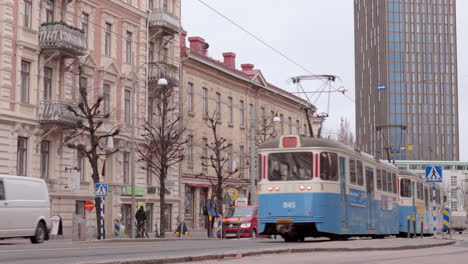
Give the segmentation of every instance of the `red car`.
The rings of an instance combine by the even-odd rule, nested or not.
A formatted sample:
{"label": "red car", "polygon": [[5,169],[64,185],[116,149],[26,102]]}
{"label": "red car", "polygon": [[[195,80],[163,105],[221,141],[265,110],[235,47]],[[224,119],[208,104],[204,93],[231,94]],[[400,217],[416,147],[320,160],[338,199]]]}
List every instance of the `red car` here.
{"label": "red car", "polygon": [[257,206],[233,206],[228,208],[223,218],[224,225],[223,226],[223,233],[226,238],[237,238],[239,232],[239,237],[244,238],[250,237],[255,238],[257,237],[258,223]]}

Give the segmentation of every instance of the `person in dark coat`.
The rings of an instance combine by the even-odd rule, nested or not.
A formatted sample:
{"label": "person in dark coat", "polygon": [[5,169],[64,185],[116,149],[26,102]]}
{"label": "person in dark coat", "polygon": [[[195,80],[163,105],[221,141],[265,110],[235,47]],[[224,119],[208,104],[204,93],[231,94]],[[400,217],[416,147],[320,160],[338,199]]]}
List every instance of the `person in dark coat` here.
{"label": "person in dark coat", "polygon": [[137,227],[140,228],[143,226],[146,221],[146,212],[144,210],[143,206],[140,206],[139,210],[136,213],[135,217],[137,221]]}
{"label": "person in dark coat", "polygon": [[215,217],[219,216],[217,209],[216,200],[217,202],[217,197],[214,195],[212,195],[211,198],[206,201],[206,205],[205,206],[207,214],[208,222],[207,220],[208,225],[207,234],[210,239],[212,236],[213,226],[215,218]]}

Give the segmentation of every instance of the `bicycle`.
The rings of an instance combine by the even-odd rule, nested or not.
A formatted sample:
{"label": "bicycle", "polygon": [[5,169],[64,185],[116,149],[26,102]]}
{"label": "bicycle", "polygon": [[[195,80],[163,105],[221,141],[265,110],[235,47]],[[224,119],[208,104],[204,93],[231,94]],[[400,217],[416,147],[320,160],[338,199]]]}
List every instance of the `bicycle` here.
{"label": "bicycle", "polygon": [[143,237],[147,236],[145,237],[149,239],[149,236],[146,230],[145,226],[146,222],[141,222],[143,223],[137,224],[137,229],[136,238],[145,238]]}

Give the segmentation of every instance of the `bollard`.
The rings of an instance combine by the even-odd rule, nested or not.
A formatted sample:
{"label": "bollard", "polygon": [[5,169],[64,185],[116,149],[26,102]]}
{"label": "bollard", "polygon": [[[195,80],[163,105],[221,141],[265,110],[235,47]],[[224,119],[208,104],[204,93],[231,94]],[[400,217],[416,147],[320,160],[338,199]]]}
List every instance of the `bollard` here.
{"label": "bollard", "polygon": [[120,219],[115,219],[114,222],[114,236],[116,237],[120,237],[120,233],[121,235],[120,231],[121,223]]}
{"label": "bollard", "polygon": [[420,237],[423,238],[424,223],[424,218],[421,217],[420,222],[421,222],[420,226],[421,224],[421,228]]}
{"label": "bollard", "polygon": [[410,232],[411,234],[410,226],[411,228],[410,223],[410,215],[407,215],[407,238],[410,238]]}
{"label": "bollard", "polygon": [[414,238],[417,238],[417,231],[416,227],[417,225],[416,220],[416,216],[413,216],[412,218],[413,222],[413,226],[414,230],[413,229],[414,233]]}
{"label": "bollard", "polygon": [[240,239],[240,227],[241,223],[240,218],[238,218],[237,223],[238,223],[237,232],[237,239]]}

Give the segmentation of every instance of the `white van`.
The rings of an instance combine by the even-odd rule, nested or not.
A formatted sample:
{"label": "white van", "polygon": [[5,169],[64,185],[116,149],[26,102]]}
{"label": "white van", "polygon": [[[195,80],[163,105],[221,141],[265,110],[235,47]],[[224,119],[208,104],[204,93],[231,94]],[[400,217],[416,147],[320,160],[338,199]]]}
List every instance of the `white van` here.
{"label": "white van", "polygon": [[49,230],[51,229],[50,212],[50,204],[47,186],[44,180],[28,177],[18,176],[0,175],[0,239],[19,237],[30,238],[32,243],[41,243],[49,238]]}

